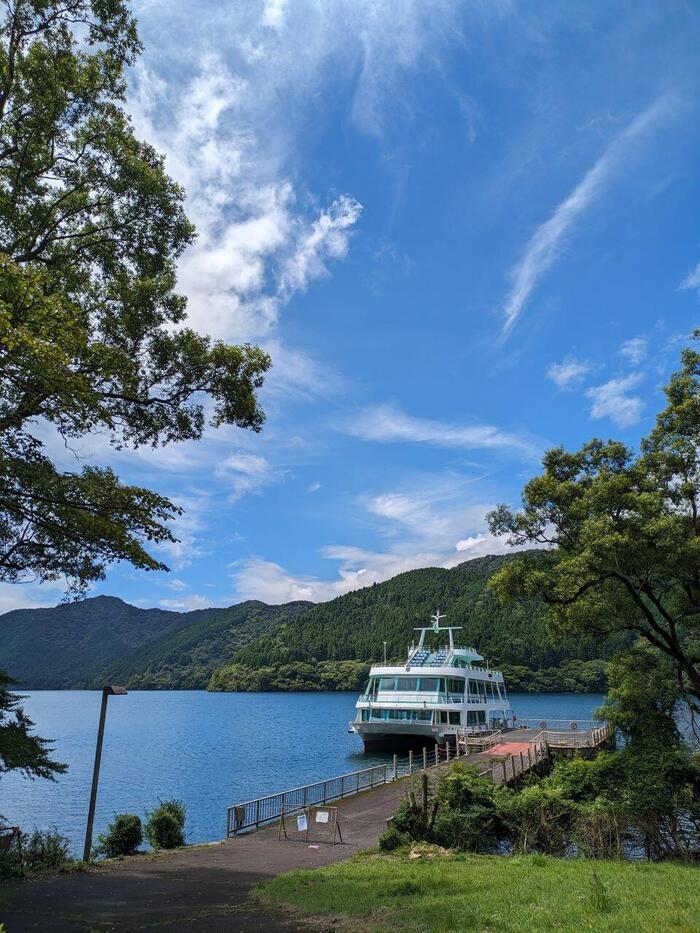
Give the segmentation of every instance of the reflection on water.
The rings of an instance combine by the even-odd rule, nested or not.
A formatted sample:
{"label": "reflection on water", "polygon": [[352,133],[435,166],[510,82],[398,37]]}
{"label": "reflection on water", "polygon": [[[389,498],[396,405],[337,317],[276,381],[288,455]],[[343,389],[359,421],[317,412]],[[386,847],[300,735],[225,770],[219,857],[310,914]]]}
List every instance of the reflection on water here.
{"label": "reflection on water", "polygon": [[[131,811],[143,816],[145,811],[166,797],[180,797],[188,807],[188,842],[215,840],[224,836],[227,805],[382,763],[391,757],[380,753],[363,754],[361,740],[348,731],[348,720],[354,717],[355,693],[252,693],[222,694],[199,691],[139,692],[110,699],[94,835],[103,831],[115,812]],[[55,758],[69,764],[69,772],[54,783],[26,780],[14,774],[0,778],[0,813],[8,822],[25,828],[57,826],[79,851],[84,831],[101,694],[94,691],[32,691],[24,704],[40,735],[55,740]],[[519,717],[589,719],[602,700],[601,695],[511,695],[511,704]]]}

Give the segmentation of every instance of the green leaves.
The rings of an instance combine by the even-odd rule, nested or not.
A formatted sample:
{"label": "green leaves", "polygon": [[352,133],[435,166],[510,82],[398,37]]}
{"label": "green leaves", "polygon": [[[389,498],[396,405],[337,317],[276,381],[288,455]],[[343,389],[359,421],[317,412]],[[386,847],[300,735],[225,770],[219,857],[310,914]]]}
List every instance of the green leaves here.
{"label": "green leaves", "polygon": [[175,291],[177,260],[194,239],[194,230],[183,210],[184,192],[164,171],[163,158],[147,143],[137,139],[122,103],[125,89],[124,70],[141,50],[134,21],[122,0],[16,0],[8,6],[0,31],[0,457],[0,580],[69,578],[78,591],[101,576],[110,560],[126,560],[143,569],[164,568],[146,552],[144,544],[173,540],[166,523],[178,512],[168,501],[146,490],[122,485],[110,470],[92,469],[69,475],[56,470],[36,438],[36,423],[51,425],[65,442],[93,432],[105,434],[115,447],[163,444],[201,438],[206,426],[233,425],[258,432],[265,418],[256,398],[271,360],[256,346],[228,346],[183,326],[187,300]]}
{"label": "green leaves", "polygon": [[700,518],[697,511],[700,492],[700,354],[688,348],[682,354],[682,369],[672,376],[666,390],[669,406],[659,414],[655,427],[636,455],[619,442],[594,440],[572,454],[556,447],[544,456],[544,473],[528,482],[523,493],[523,508],[516,511],[502,505],[489,516],[491,530],[515,545],[536,543],[552,547],[547,558],[526,553],[502,569],[490,583],[501,599],[540,596],[548,606],[547,620],[552,631],[562,633],[636,632],[672,659],[677,676],[690,697],[700,700]]}

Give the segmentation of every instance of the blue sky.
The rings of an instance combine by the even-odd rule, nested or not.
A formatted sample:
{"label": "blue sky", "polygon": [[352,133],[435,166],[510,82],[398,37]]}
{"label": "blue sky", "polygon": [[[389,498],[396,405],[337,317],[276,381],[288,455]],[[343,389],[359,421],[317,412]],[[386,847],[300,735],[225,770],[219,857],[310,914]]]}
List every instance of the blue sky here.
{"label": "blue sky", "polygon": [[[548,445],[578,446],[593,436],[615,436],[633,444],[648,430],[663,400],[660,390],[698,318],[700,292],[700,122],[698,111],[700,6],[682,2],[480,2],[392,0],[255,0],[187,3],[148,0],[136,6],[145,52],[130,77],[129,106],[137,129],[166,155],[169,172],[184,184],[199,239],[181,262],[180,281],[195,327],[231,341],[257,341],[269,349],[275,365],[262,396],[268,419],[261,436],[228,429],[211,433],[199,444],[116,454],[98,436],[83,441],[80,457],[115,465],[124,479],[154,487],[182,504],[186,512],[175,528],[181,542],[163,553],[171,574],[144,574],[116,566],[98,590],[140,605],[187,609],[257,598],[275,603],[298,598],[322,600],[418,566],[445,565],[506,548],[488,536],[483,515],[499,501],[514,503]],[[6,587],[0,594],[2,608],[57,602],[56,587]]]}

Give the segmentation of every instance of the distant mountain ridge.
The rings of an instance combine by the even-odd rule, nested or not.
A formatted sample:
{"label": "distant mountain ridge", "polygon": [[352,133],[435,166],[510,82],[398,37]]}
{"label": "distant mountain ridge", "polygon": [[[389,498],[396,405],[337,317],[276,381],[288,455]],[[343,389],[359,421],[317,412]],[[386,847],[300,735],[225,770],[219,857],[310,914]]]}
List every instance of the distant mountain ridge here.
{"label": "distant mountain ridge", "polygon": [[534,600],[501,606],[487,585],[490,578],[512,555],[476,558],[450,569],[430,568],[415,570],[319,604],[300,601],[273,607],[258,601],[183,613],[134,607],[117,598],[101,596],[48,609],[15,610],[0,616],[0,664],[23,688],[94,688],[117,682],[133,689],[287,690],[360,689],[370,664],[379,660],[386,640],[388,657],[403,661],[415,627],[428,624],[431,613],[439,606],[450,624],[462,626],[459,640],[474,647],[502,671],[513,690],[601,690],[604,685],[604,659],[620,645],[620,637],[603,642],[584,635],[555,644],[545,630],[542,605]]}
{"label": "distant mountain ridge", "polygon": [[99,596],[50,608],[13,610],[0,616],[0,668],[7,670],[21,688],[60,689],[95,687],[111,682],[123,683],[130,688],[206,688],[213,669],[227,660],[236,648],[313,604],[300,602],[274,607],[253,600],[226,608],[213,608],[181,613],[158,609],[144,609],[133,606],[116,597]]}

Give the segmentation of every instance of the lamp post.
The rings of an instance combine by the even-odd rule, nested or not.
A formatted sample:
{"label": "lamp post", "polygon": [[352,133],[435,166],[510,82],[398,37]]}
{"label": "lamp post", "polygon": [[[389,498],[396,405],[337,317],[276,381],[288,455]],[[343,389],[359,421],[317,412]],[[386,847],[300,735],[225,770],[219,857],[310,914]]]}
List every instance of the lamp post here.
{"label": "lamp post", "polygon": [[121,686],[112,685],[103,687],[94,765],[92,783],[87,822],[83,858],[84,863],[90,861],[94,817],[98,785],[107,707],[109,695],[127,695],[127,690]]}
{"label": "lamp post", "polygon": [[386,667],[387,661],[387,643],[385,640],[383,643],[384,664]]}

